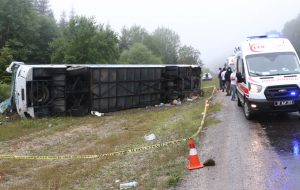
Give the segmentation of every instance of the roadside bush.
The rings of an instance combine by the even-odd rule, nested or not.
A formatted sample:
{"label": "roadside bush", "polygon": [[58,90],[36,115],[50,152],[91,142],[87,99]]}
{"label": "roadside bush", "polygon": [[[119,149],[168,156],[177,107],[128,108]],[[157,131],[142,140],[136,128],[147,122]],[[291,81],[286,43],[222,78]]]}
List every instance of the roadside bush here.
{"label": "roadside bush", "polygon": [[6,99],[10,96],[10,85],[6,84],[0,83],[0,101],[2,101]]}

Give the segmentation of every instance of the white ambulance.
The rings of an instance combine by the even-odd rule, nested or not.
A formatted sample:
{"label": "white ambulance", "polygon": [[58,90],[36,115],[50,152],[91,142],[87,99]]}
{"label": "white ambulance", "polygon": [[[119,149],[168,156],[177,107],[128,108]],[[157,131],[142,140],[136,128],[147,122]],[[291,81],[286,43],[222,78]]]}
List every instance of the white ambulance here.
{"label": "white ambulance", "polygon": [[237,85],[237,95],[238,99],[237,104],[243,107],[245,117],[250,120],[256,113],[271,112],[294,112],[300,110],[300,70],[299,59],[294,48],[288,39],[277,36],[269,36],[260,36],[250,37],[241,45],[236,54],[237,61],[236,68],[238,82]]}
{"label": "white ambulance", "polygon": [[232,56],[230,56],[228,57],[226,62],[227,62],[228,67],[232,68],[233,69],[237,68],[236,67],[236,56],[234,55]]}

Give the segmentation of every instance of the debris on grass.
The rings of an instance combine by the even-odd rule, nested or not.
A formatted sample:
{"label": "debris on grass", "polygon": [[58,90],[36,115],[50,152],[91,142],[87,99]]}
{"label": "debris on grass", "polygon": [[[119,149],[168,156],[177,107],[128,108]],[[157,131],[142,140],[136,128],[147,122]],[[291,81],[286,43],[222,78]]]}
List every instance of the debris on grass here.
{"label": "debris on grass", "polygon": [[144,137],[146,141],[151,141],[155,139],[156,138],[155,134],[151,133],[153,134],[147,135]]}
{"label": "debris on grass", "polygon": [[132,182],[124,183],[120,184],[120,189],[129,189],[137,187],[138,183],[135,181],[130,181]]}
{"label": "debris on grass", "polygon": [[104,116],[104,113],[101,113],[97,111],[91,111],[91,114],[99,117]]}
{"label": "debris on grass", "polygon": [[181,99],[179,97],[178,99],[174,99],[172,102],[172,105],[179,106],[181,105]]}
{"label": "debris on grass", "polygon": [[3,172],[0,172],[0,181],[4,180],[5,178],[5,176]]}

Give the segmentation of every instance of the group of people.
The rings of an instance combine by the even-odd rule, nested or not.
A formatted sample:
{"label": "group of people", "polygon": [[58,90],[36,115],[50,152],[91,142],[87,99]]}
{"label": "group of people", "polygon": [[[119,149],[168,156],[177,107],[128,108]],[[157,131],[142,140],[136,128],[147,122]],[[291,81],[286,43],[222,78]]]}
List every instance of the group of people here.
{"label": "group of people", "polygon": [[236,97],[236,86],[237,82],[236,75],[235,71],[232,71],[232,70],[229,66],[226,70],[226,68],[219,68],[218,75],[220,88],[222,91],[222,92],[226,91],[226,96],[231,96],[231,100],[234,101],[235,101]]}

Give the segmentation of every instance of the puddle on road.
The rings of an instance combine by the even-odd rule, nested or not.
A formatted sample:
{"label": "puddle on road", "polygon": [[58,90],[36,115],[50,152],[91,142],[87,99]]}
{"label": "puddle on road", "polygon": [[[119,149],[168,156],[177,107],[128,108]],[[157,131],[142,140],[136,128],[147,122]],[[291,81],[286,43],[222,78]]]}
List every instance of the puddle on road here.
{"label": "puddle on road", "polygon": [[300,119],[300,115],[295,113],[289,113],[291,114],[270,115],[266,115],[263,117],[257,119],[257,120],[261,125],[269,139],[270,143],[275,149],[278,153],[289,153],[299,157],[300,153]]}
{"label": "puddle on road", "polygon": [[256,121],[260,123],[265,132],[270,142],[270,144],[278,154],[281,160],[282,164],[286,167],[287,171],[299,184],[296,184],[300,186],[300,115],[297,113],[290,113],[288,114],[282,114],[266,115],[258,117]]}

